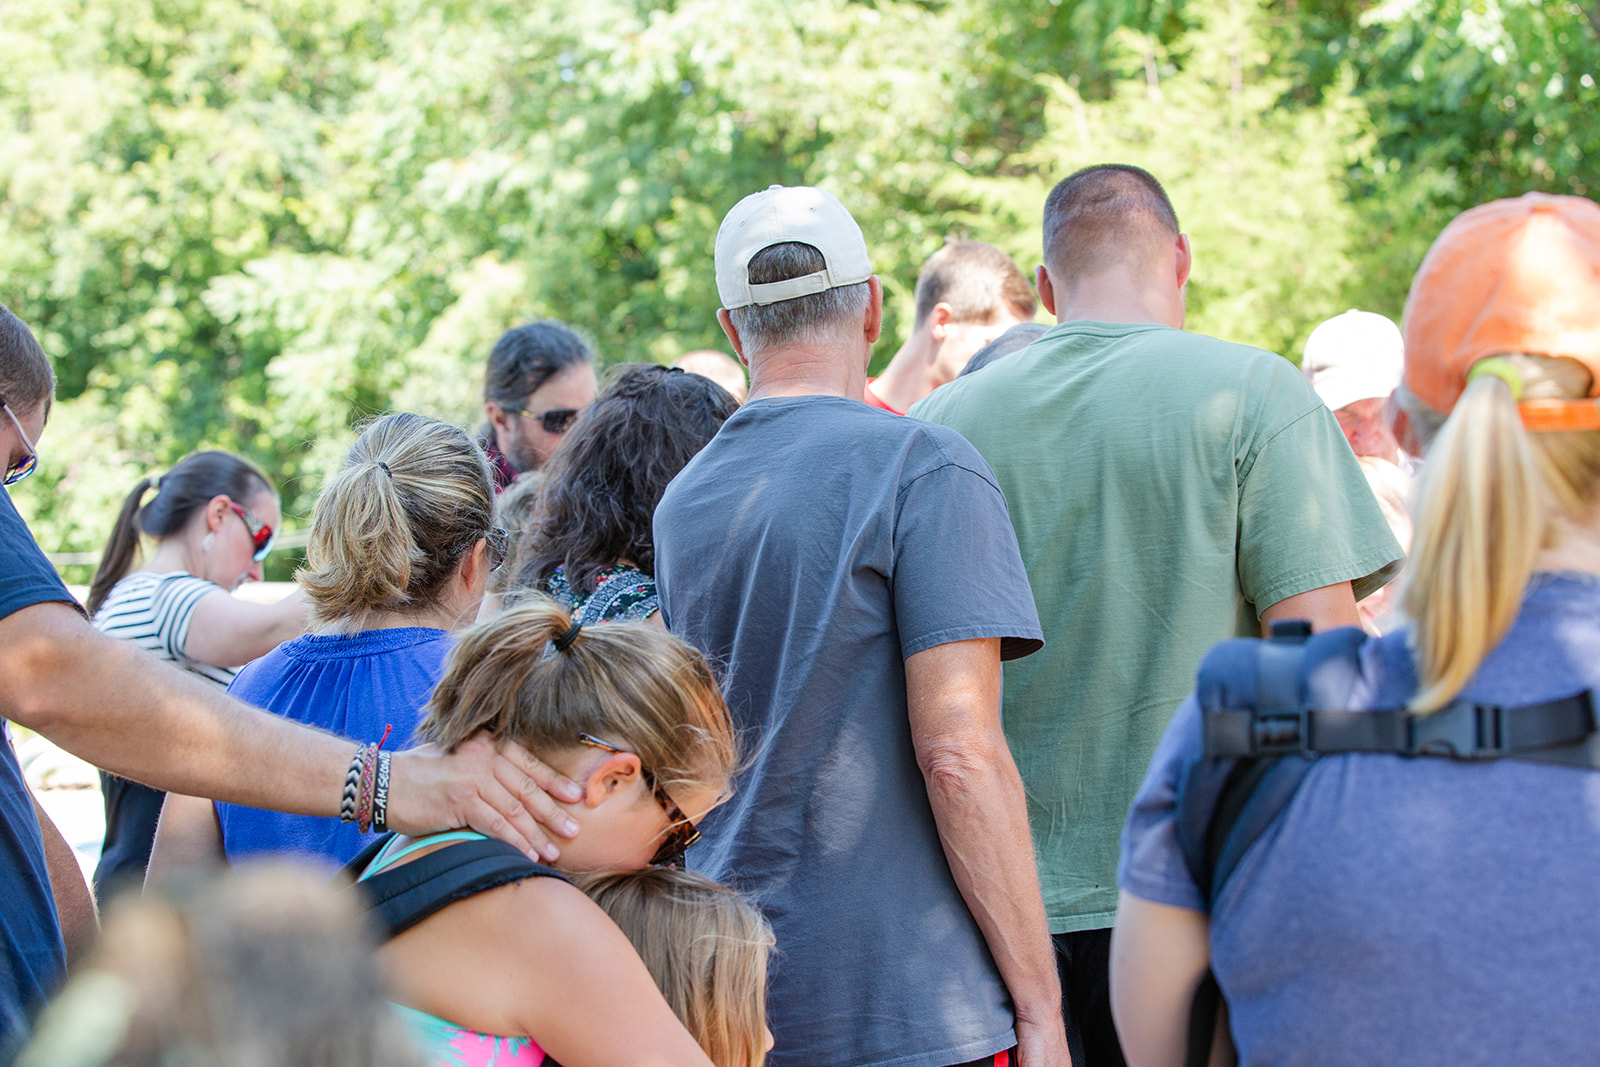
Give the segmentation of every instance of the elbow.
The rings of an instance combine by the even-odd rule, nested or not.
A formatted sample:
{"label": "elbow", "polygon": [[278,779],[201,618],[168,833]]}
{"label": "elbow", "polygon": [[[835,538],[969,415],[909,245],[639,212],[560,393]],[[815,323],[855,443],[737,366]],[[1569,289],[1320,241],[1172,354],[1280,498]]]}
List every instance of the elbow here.
{"label": "elbow", "polygon": [[986,731],[971,731],[933,740],[917,747],[917,759],[931,797],[937,798],[961,795],[983,787],[1000,766],[1002,758],[1010,758],[1003,737],[990,737]]}

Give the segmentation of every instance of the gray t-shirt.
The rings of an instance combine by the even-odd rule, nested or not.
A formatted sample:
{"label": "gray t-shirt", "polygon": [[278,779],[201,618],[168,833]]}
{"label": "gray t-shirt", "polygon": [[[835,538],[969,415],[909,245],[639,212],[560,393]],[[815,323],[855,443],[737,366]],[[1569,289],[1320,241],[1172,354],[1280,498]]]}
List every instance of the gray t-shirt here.
{"label": "gray t-shirt", "polygon": [[668,628],[704,650],[721,672],[735,724],[751,757],[733,799],[704,820],[705,841],[689,857],[694,868],[755,895],[775,927],[777,946],[769,995],[774,1067],[939,1067],[978,1059],[1014,1045],[1012,1008],[984,941],[950,875],[911,744],[903,659],[937,644],[1000,636],[1005,658],[1029,654],[1043,641],[1003,497],[984,461],[961,436],[836,396],[760,399],[743,406],[671,484],[655,515],[656,575]]}
{"label": "gray t-shirt", "polygon": [[[1472,763],[1364,754],[1322,757],[1282,814],[1244,855],[1211,911],[1212,964],[1229,1004],[1231,1028],[1243,1065],[1487,1064],[1590,1064],[1600,1057],[1600,906],[1600,771],[1507,760]],[[1467,700],[1513,706],[1555,699],[1600,686],[1600,578],[1541,573],[1532,582],[1516,622],[1461,694]],[[1177,777],[1200,753],[1199,708],[1191,695],[1174,718],[1127,819],[1119,878],[1123,890],[1148,901],[1198,911],[1204,907],[1175,840]],[[1416,687],[1406,630],[1366,642],[1351,709],[1403,706]]]}

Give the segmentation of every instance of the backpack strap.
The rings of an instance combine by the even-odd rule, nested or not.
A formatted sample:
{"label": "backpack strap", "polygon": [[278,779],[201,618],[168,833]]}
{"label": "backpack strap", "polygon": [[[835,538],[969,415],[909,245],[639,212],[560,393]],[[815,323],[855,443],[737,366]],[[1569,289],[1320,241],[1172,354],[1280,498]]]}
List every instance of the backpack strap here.
{"label": "backpack strap", "polygon": [[[388,940],[453,903],[500,886],[535,877],[551,877],[570,882],[566,876],[552,868],[531,861],[516,848],[498,840],[487,839],[452,843],[396,867],[387,868],[349,887],[360,897],[362,910],[372,916],[383,940]],[[342,875],[358,879],[391,838],[385,837],[368,846],[343,869]]]}

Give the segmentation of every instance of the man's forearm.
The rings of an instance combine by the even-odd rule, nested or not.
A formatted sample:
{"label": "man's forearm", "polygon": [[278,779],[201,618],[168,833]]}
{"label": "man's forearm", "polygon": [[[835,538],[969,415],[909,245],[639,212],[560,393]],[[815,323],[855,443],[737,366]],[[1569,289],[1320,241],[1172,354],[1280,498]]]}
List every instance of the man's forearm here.
{"label": "man's forearm", "polygon": [[934,744],[923,755],[922,761],[931,805],[945,853],[957,885],[980,928],[1021,1019],[1041,1025],[1059,1017],[1061,1004],[1058,976],[1041,895],[1027,821],[1023,786],[1003,736],[986,734],[947,744]]}
{"label": "man's forearm", "polygon": [[39,604],[0,619],[0,713],[103,769],[161,789],[293,813],[326,816],[337,814],[344,776],[354,749],[350,742],[288,721],[253,708],[123,642],[98,634],[65,604]]}

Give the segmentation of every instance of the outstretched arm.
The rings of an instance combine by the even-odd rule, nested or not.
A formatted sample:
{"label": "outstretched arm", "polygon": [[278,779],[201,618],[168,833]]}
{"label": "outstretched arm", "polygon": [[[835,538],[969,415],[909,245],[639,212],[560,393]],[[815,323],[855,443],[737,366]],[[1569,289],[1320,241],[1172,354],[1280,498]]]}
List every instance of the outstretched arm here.
{"label": "outstretched arm", "polygon": [[1070,1063],[1062,1014],[1059,980],[1038,882],[1021,781],[1000,725],[1001,676],[999,639],[982,639],[941,644],[908,657],[905,662],[912,736],[943,847],[957,885],[980,928],[1015,1005],[1021,1067],[1061,1067]]}
{"label": "outstretched arm", "polygon": [[[354,742],[293,723],[249,706],[123,642],[101,635],[64,603],[40,603],[0,618],[0,715],[39,732],[67,750],[111,772],[170,791],[298,814],[329,816],[338,814],[345,774],[356,748]],[[486,739],[473,739],[448,756],[428,747],[397,754],[393,761],[388,825],[403,832],[423,832],[466,825],[548,858],[558,854],[551,835],[573,836],[577,828],[548,795],[554,790],[569,801],[578,799],[577,786],[512,744],[498,752]]]}

